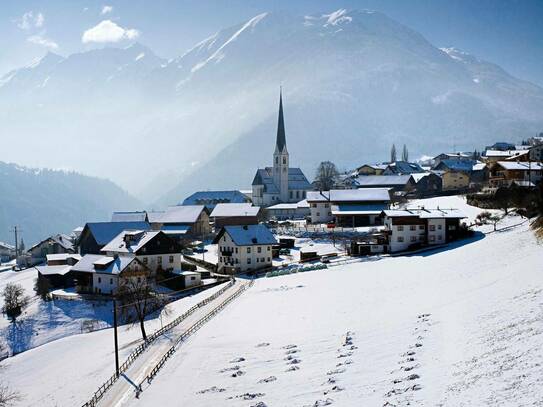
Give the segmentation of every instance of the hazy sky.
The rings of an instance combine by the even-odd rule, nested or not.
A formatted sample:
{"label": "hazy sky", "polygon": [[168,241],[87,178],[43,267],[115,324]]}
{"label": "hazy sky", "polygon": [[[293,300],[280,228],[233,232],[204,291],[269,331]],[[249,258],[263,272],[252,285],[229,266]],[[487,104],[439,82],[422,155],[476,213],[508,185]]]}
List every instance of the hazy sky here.
{"label": "hazy sky", "polygon": [[235,0],[181,0],[175,1],[155,0],[87,1],[71,0],[2,0],[0,6],[0,75],[16,67],[29,64],[48,49],[64,55],[107,44],[124,45],[136,40],[150,47],[160,56],[167,58],[178,56],[197,42],[220,29],[243,21],[263,11],[288,11],[301,15],[332,11],[339,8],[356,9],[372,9],[380,11],[420,32],[436,46],[454,46],[500,65],[514,75],[543,85],[543,0],[469,0],[456,1],[426,0],[398,1],[376,0],[296,0],[275,1]]}

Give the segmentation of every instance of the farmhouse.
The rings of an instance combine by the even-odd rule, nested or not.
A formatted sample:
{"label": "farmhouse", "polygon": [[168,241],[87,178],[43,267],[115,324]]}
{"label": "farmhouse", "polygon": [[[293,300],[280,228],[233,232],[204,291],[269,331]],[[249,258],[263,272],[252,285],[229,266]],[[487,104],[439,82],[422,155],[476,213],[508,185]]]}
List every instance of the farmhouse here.
{"label": "farmhouse", "polygon": [[446,160],[469,161],[473,160],[473,153],[457,152],[459,153],[442,153],[437,156],[433,158],[434,166],[434,167],[440,164],[442,161]]}
{"label": "farmhouse", "polygon": [[355,188],[390,188],[394,192],[408,192],[415,189],[416,183],[411,175],[378,175],[374,176],[371,175],[367,176],[359,176],[353,181]]}
{"label": "farmhouse", "polygon": [[280,203],[294,203],[304,199],[307,191],[312,189],[312,187],[300,168],[293,168],[289,167],[289,155],[286,144],[285,126],[284,125],[282,101],[282,95],[280,95],[279,113],[277,133],[275,150],[273,156],[273,167],[267,167],[262,169],[258,169],[252,183],[252,201],[254,205],[261,206],[268,206]]}
{"label": "farmhouse", "polygon": [[76,288],[78,292],[86,293],[105,294],[110,295],[116,293],[120,286],[126,283],[131,279],[138,282],[142,282],[150,279],[151,275],[150,270],[135,257],[127,256],[110,256],[91,254],[85,254],[79,262],[72,266],[73,277],[77,282]]}
{"label": "farmhouse", "polygon": [[388,164],[365,164],[360,167],[356,171],[358,175],[382,175],[386,168],[387,168]]}
{"label": "farmhouse", "polygon": [[224,226],[231,225],[244,225],[257,224],[260,216],[260,208],[249,203],[220,203],[215,206],[210,216],[214,224],[215,230],[218,230]]}
{"label": "farmhouse", "polygon": [[271,220],[283,221],[286,220],[299,220],[304,219],[310,215],[310,209],[307,200],[303,200],[297,203],[284,203],[278,204],[265,208],[266,219]]}
{"label": "farmhouse", "polygon": [[149,230],[151,227],[148,222],[97,222],[87,223],[84,227],[78,240],[79,252],[81,255],[92,254],[100,254],[102,248],[112,240],[116,236],[124,230]]}
{"label": "farmhouse", "polygon": [[46,256],[50,254],[75,253],[74,243],[71,237],[63,234],[58,234],[49,237],[34,245],[27,250],[27,252],[30,256],[30,265],[38,264],[46,261]]}
{"label": "farmhouse", "polygon": [[46,256],[47,260],[47,265],[43,266],[37,266],[34,268],[38,271],[38,280],[46,280],[48,285],[53,288],[61,288],[72,287],[74,283],[73,273],[71,271],[72,266],[82,259],[79,254],[71,254],[65,253],[63,254],[50,254]]}
{"label": "farmhouse", "polygon": [[419,248],[424,246],[442,244],[455,240],[458,236],[461,219],[466,217],[457,210],[451,209],[404,209],[402,210],[384,210],[381,214],[388,239],[388,251],[395,252]]}
{"label": "farmhouse", "polygon": [[172,237],[180,239],[188,235],[194,237],[208,235],[211,231],[209,221],[209,213],[204,205],[178,205],[168,207],[165,212],[153,217],[151,224],[153,230],[161,230]]}
{"label": "farmhouse", "polygon": [[367,189],[319,191],[312,191],[308,192],[307,202],[310,206],[311,223],[326,223],[335,220],[336,225],[346,227],[356,227],[380,224],[381,221],[379,216],[384,209],[387,209],[390,203],[390,193],[388,188],[365,188]]}
{"label": "farmhouse", "polygon": [[135,257],[143,264],[148,267],[154,277],[158,269],[173,271],[181,269],[181,248],[177,241],[169,237],[161,231],[154,231],[136,230],[134,231],[123,231],[102,248],[101,252],[109,256],[124,256]]}
{"label": "farmhouse", "polygon": [[15,247],[6,243],[2,242],[0,242],[0,262],[8,261],[15,257]]}
{"label": "farmhouse", "polygon": [[218,272],[243,272],[267,268],[272,266],[272,246],[277,244],[277,240],[265,225],[260,224],[258,225],[230,226],[224,226],[214,239],[213,243],[218,245],[219,256],[218,267]]}
{"label": "farmhouse", "polygon": [[503,161],[498,161],[490,165],[489,184],[494,187],[509,186],[514,181],[525,181],[535,183],[541,182],[542,176],[543,164],[539,162],[525,162]]}

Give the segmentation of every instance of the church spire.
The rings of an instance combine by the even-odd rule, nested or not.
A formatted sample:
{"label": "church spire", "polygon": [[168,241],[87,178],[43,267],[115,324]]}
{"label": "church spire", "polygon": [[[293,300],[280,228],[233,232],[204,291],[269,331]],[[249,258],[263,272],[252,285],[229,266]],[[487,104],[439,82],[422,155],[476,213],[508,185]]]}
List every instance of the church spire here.
{"label": "church spire", "polygon": [[284,122],[283,114],[282,95],[282,90],[280,87],[280,99],[279,108],[278,125],[277,130],[276,147],[276,151],[281,152],[286,151],[286,140]]}

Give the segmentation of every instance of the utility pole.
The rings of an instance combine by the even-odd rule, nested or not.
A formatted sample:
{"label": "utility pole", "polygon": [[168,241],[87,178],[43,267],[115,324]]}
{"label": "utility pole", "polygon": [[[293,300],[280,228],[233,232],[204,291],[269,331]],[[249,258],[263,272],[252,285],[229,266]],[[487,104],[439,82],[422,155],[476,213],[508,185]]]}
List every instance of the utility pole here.
{"label": "utility pole", "polygon": [[18,226],[13,226],[13,229],[10,231],[14,233],[15,245],[15,255],[17,259],[17,257],[19,253],[19,247],[18,236],[19,232],[21,232],[23,231],[19,229]]}
{"label": "utility pole", "polygon": [[117,322],[117,312],[116,301],[117,300],[113,299],[113,313],[114,335],[114,340],[115,354],[116,376],[119,376],[119,362],[118,347],[118,343]]}

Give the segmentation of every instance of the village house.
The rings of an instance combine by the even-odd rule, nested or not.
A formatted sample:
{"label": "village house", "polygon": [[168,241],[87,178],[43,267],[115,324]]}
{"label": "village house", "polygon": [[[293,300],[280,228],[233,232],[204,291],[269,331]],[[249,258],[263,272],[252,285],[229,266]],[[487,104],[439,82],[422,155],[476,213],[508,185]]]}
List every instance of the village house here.
{"label": "village house", "polygon": [[487,163],[490,163],[498,161],[504,161],[510,159],[514,159],[518,158],[524,160],[526,156],[529,151],[528,149],[516,150],[517,149],[505,150],[496,150],[488,149],[483,152],[481,159]]}
{"label": "village house", "polygon": [[442,177],[432,172],[425,172],[423,173],[417,173],[411,174],[411,177],[415,183],[412,193],[418,197],[432,196],[438,194],[442,191]]}
{"label": "village house", "polygon": [[111,222],[148,222],[147,212],[143,211],[130,211],[126,212],[113,212]]}
{"label": "village house", "polygon": [[289,166],[289,155],[286,144],[285,126],[284,125],[282,101],[282,96],[280,94],[279,113],[276,142],[275,150],[273,156],[273,167],[267,167],[262,169],[258,169],[252,183],[252,201],[254,205],[266,207],[280,203],[295,203],[306,198],[306,191],[312,190],[312,186],[307,179],[300,168],[293,168]]}
{"label": "village house", "polygon": [[374,176],[368,175],[370,176],[359,176],[355,178],[353,183],[356,188],[390,188],[394,192],[409,192],[415,189],[416,183],[411,175],[378,175]]}
{"label": "village house", "polygon": [[47,260],[47,264],[44,266],[36,266],[35,268],[38,273],[38,280],[46,280],[49,287],[54,288],[62,288],[73,287],[75,283],[74,282],[73,274],[71,271],[72,266],[82,259],[79,254],[62,253],[64,254],[49,254],[46,256]]}
{"label": "village house", "polygon": [[389,188],[368,188],[364,189],[320,191],[312,191],[308,192],[307,201],[310,206],[311,223],[315,224],[324,223],[335,222],[337,226],[348,227],[354,227],[376,225],[381,224],[380,215],[383,210],[388,208],[391,200]]}
{"label": "village house", "polygon": [[465,216],[455,209],[423,209],[384,210],[381,215],[388,238],[387,252],[396,252],[419,248],[425,246],[437,245],[447,243],[457,239],[460,227],[460,222]]}
{"label": "village house", "polygon": [[388,164],[365,164],[358,168],[357,167],[356,173],[359,175],[382,175],[386,168],[387,168]]}
{"label": "village house", "polygon": [[213,243],[218,245],[218,272],[228,273],[254,271],[272,266],[272,246],[277,244],[277,240],[266,226],[259,224],[260,225],[224,226],[214,239]]}
{"label": "village house", "polygon": [[522,181],[535,184],[541,181],[542,177],[543,164],[540,162],[525,162],[503,161],[498,161],[490,164],[489,183],[490,187],[497,187],[510,186],[513,181]]}
{"label": "village house", "polygon": [[240,204],[245,203],[250,203],[250,199],[239,190],[230,190],[228,191],[198,191],[188,197],[183,201],[182,205],[204,205],[208,211],[212,211],[218,203],[236,203]]}
{"label": "village house", "polygon": [[80,255],[93,254],[100,254],[102,248],[112,240],[116,236],[124,230],[147,230],[151,229],[151,225],[147,222],[136,221],[138,222],[92,222],[85,224],[77,243]]}
{"label": "village house", "polygon": [[180,271],[174,273],[179,276],[183,279],[183,287],[188,288],[200,286],[202,284],[201,277],[201,273],[194,271]]}
{"label": "village house", "polygon": [[179,205],[168,207],[165,212],[156,215],[152,215],[152,221],[150,221],[153,230],[160,230],[167,234],[171,237],[179,240],[188,236],[193,238],[198,237],[203,237],[211,233],[209,213],[204,205]]}
{"label": "village house", "polygon": [[434,166],[433,171],[442,171],[443,187],[444,190],[461,190],[469,188],[470,186],[483,184],[488,179],[488,171],[486,164],[472,159],[444,159]]}
{"label": "village house", "polygon": [[15,257],[15,247],[6,243],[2,242],[0,242],[0,262],[5,262],[9,261]]}
{"label": "village house", "polygon": [[265,208],[266,219],[269,220],[283,221],[288,220],[302,220],[307,218],[310,214],[310,209],[309,204],[306,199],[296,203],[284,203],[278,204]]}
{"label": "village house", "polygon": [[27,251],[29,258],[27,266],[30,266],[46,262],[46,256],[50,254],[75,253],[74,242],[70,236],[63,234],[56,234],[58,235],[53,235],[30,247]]}
{"label": "village house", "polygon": [[385,169],[382,174],[385,175],[408,175],[416,173],[424,173],[425,171],[419,164],[403,161],[394,161],[396,162],[389,163]]}
{"label": "village house", "polygon": [[156,276],[157,270],[161,269],[166,271],[181,270],[181,247],[177,241],[169,237],[161,231],[137,230],[125,231],[115,237],[106,245],[102,248],[101,252],[106,255],[111,257],[118,256],[124,256],[135,257],[151,271],[151,276]]}
{"label": "village house", "polygon": [[110,295],[116,294],[120,286],[127,284],[129,280],[133,280],[134,284],[143,284],[147,283],[154,285],[150,270],[136,258],[131,256],[111,256],[92,254],[85,254],[78,263],[71,267],[71,271],[76,282],[76,288],[77,292]]}
{"label": "village house", "polygon": [[469,161],[473,160],[474,155],[471,153],[461,152],[457,152],[459,153],[442,153],[432,159],[434,168],[439,165],[442,161],[447,160],[465,161]]}
{"label": "village house", "polygon": [[261,212],[260,207],[254,206],[250,203],[219,203],[214,208],[210,216],[211,220],[213,221],[215,230],[218,230],[224,226],[231,225],[245,225],[258,224]]}
{"label": "village house", "polygon": [[451,170],[447,170],[441,175],[442,181],[442,191],[460,191],[468,189],[470,184],[470,174],[462,171]]}

